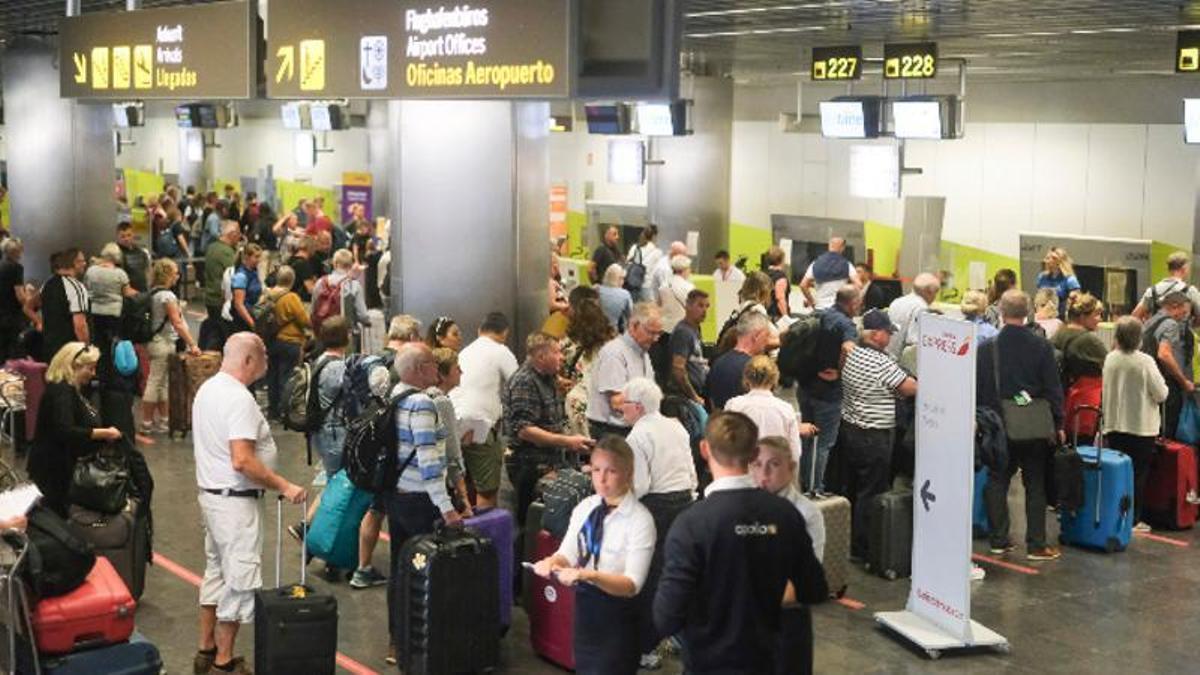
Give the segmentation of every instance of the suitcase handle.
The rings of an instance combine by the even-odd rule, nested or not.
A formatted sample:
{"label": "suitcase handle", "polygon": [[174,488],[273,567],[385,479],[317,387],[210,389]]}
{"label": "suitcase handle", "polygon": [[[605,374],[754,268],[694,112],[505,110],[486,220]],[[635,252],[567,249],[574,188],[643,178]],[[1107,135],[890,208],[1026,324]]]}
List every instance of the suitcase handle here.
{"label": "suitcase handle", "polygon": [[1094,436],[1094,443],[1098,450],[1097,455],[1097,463],[1099,463],[1099,457],[1103,444],[1103,436],[1101,431],[1103,416],[1102,410],[1099,407],[1086,404],[1079,404],[1074,407],[1073,412],[1074,417],[1073,434],[1073,446],[1078,448],[1078,441],[1080,421],[1080,412],[1091,412],[1095,414],[1096,418],[1096,428]]}
{"label": "suitcase handle", "polygon": [[808,485],[808,492],[804,493],[809,497],[815,497],[815,481],[817,466],[817,458],[819,454],[817,447],[819,443],[819,432],[813,435],[812,449],[813,455],[811,462],[810,477],[810,481]]}
{"label": "suitcase handle", "polygon": [[[284,496],[280,493],[277,497],[278,506],[277,513],[277,526],[276,530],[277,538],[275,565],[276,588],[282,587],[281,574],[283,547],[282,529]],[[308,524],[307,519],[307,491],[302,502],[302,512],[304,520],[304,525],[301,529],[300,554],[300,586],[306,586],[306,545]]]}

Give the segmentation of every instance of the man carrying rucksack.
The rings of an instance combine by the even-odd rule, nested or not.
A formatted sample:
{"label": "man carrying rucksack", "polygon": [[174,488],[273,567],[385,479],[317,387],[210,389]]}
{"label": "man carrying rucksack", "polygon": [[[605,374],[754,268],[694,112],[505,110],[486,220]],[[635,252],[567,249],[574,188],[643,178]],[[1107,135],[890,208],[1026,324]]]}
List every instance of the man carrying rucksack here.
{"label": "man carrying rucksack", "polygon": [[353,255],[345,248],[333,253],[333,271],[318,280],[313,289],[312,314],[313,328],[319,333],[322,323],[335,315],[344,317],[353,334],[357,334],[357,325],[369,325],[363,287],[359,280],[355,278]]}
{"label": "man carrying rucksack", "polygon": [[859,333],[852,319],[861,309],[861,295],[857,286],[848,283],[838,290],[834,306],[823,312],[811,366],[799,377],[797,394],[803,419],[817,426],[821,433],[813,439],[804,439],[805,448],[801,458],[801,478],[806,484],[813,473],[812,462],[816,462],[815,485],[806,485],[807,490],[819,493],[825,493],[825,472],[831,450],[837,440],[841,417],[842,397],[841,368],[845,357],[854,349]]}
{"label": "man carrying rucksack", "polygon": [[1193,393],[1195,389],[1192,359],[1194,352],[1194,337],[1189,325],[1192,314],[1192,307],[1184,292],[1172,292],[1159,300],[1160,310],[1144,325],[1142,350],[1154,357],[1168,386],[1168,396],[1165,403],[1164,428],[1169,436],[1173,436],[1177,428],[1184,396]]}
{"label": "man carrying rucksack", "polygon": [[1176,251],[1167,258],[1168,276],[1148,288],[1131,314],[1135,317],[1144,322],[1162,309],[1162,300],[1171,293],[1184,293],[1191,306],[1193,324],[1200,320],[1200,291],[1188,281],[1191,277],[1191,263],[1189,254],[1182,251]]}

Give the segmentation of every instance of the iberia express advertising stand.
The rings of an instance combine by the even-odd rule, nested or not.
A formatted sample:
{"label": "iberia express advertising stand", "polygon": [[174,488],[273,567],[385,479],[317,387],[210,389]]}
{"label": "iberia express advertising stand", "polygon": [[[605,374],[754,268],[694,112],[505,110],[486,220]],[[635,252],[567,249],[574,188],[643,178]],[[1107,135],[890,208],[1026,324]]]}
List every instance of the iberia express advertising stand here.
{"label": "iberia express advertising stand", "polygon": [[944,650],[971,647],[993,647],[1007,652],[1008,640],[970,618],[972,533],[971,521],[974,471],[974,439],[976,362],[975,327],[970,323],[927,313],[918,316],[916,424],[916,460],[914,482],[912,585],[905,610],[875,613],[877,621],[916,644],[934,659]]}

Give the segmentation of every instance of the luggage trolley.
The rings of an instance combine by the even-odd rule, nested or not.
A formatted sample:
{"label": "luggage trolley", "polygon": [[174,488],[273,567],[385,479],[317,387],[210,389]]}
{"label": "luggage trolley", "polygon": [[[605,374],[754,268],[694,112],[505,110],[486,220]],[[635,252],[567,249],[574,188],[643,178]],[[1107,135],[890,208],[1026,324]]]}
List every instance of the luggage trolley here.
{"label": "luggage trolley", "polygon": [[0,584],[3,584],[6,607],[7,641],[7,653],[8,663],[5,672],[11,675],[28,670],[19,670],[17,630],[21,630],[25,637],[23,641],[30,650],[30,657],[35,675],[41,675],[41,665],[35,641],[32,622],[29,610],[30,604],[26,588],[18,576],[29,549],[29,541],[24,533],[16,530],[9,530],[0,534],[0,538],[11,547],[11,553],[5,550],[2,555],[11,555],[11,565],[6,560],[0,566]]}
{"label": "luggage trolley", "polygon": [[26,411],[25,400],[25,380],[23,376],[13,371],[5,369],[0,369],[0,443],[7,443],[11,445],[15,456],[19,447],[23,444],[24,431],[24,415]]}

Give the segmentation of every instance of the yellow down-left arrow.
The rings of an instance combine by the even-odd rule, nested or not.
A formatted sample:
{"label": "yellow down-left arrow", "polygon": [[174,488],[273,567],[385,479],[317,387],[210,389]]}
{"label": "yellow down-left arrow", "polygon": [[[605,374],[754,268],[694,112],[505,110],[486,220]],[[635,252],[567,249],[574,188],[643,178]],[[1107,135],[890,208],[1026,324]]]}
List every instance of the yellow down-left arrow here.
{"label": "yellow down-left arrow", "polygon": [[85,84],[87,80],[87,58],[86,54],[82,54],[75,52],[77,53],[73,53],[73,60],[75,67],[75,75],[74,79],[77,84]]}

